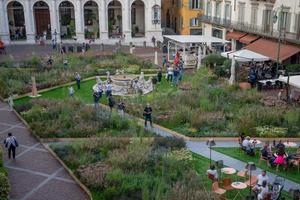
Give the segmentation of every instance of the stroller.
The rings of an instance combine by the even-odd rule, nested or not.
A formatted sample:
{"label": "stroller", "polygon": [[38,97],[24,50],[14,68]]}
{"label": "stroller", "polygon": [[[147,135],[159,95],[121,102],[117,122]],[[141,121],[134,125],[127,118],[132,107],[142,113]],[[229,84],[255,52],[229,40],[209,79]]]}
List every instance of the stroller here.
{"label": "stroller", "polygon": [[277,176],[276,176],[272,186],[271,187],[271,200],[280,200],[284,198],[281,198],[281,193],[283,189],[285,180],[284,178]]}

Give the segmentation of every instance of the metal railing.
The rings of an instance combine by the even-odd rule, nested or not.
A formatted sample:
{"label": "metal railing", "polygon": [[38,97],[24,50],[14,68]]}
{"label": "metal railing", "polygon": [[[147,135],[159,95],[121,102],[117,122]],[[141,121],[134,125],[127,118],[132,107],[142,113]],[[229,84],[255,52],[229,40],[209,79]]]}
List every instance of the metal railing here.
{"label": "metal railing", "polygon": [[[278,38],[279,32],[278,30],[274,29],[273,28],[273,24],[266,25],[262,26],[255,25],[243,22],[233,21],[229,19],[220,18],[218,17],[214,17],[206,15],[202,15],[201,17],[200,15],[200,21],[203,23],[207,23],[215,25],[222,26],[226,28],[232,29],[254,34],[261,36],[273,38]],[[300,29],[298,33],[289,33],[291,32],[282,31],[283,37],[286,41],[297,44],[300,44]]]}

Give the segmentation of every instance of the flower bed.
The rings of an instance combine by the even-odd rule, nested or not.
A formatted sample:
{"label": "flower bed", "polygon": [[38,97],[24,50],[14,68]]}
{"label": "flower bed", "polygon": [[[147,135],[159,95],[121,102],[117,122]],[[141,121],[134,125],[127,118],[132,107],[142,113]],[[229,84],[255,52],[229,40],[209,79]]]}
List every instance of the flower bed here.
{"label": "flower bed", "polygon": [[3,154],[1,146],[0,148],[0,199],[3,200],[8,200],[10,189],[10,188],[7,172],[3,165],[3,160],[2,158]]}
{"label": "flower bed", "polygon": [[[70,82],[70,81],[74,81],[74,76],[75,72],[79,72],[82,78],[85,78],[97,75],[106,75],[107,70],[114,74],[117,69],[125,69],[125,72],[130,73],[140,73],[142,68],[148,69],[152,69],[153,65],[149,62],[144,61],[132,55],[122,53],[118,53],[108,56],[96,56],[92,51],[84,55],[80,54],[66,54],[63,59],[61,55],[55,55],[53,58],[54,62],[52,66],[47,65],[44,59],[34,56],[29,60],[17,64],[18,68],[14,67],[12,61],[0,64],[0,95],[6,98],[11,94],[23,94],[31,91],[31,76],[35,76],[38,90],[43,89]],[[68,65],[64,67],[63,61],[64,59],[68,60]]]}
{"label": "flower bed", "polygon": [[57,100],[37,99],[18,107],[18,110],[29,125],[34,134],[42,138],[79,138],[95,136],[122,136],[126,137],[131,136],[139,137],[152,135],[151,133],[145,130],[134,121],[124,117],[119,116],[116,112],[110,113],[110,111],[102,108],[95,110],[93,106],[89,106],[78,100],[71,99],[63,100]]}
{"label": "flower bed", "polygon": [[71,168],[79,178],[91,191],[95,200],[102,199],[183,199],[188,192],[190,200],[214,198],[214,194],[208,194],[203,191],[203,187],[201,181],[193,168],[193,161],[191,153],[185,149],[184,143],[182,140],[174,142],[174,139],[166,138],[157,138],[153,140],[132,140],[124,141],[104,138],[99,141],[95,142],[76,143],[63,145],[51,145],[56,154]]}

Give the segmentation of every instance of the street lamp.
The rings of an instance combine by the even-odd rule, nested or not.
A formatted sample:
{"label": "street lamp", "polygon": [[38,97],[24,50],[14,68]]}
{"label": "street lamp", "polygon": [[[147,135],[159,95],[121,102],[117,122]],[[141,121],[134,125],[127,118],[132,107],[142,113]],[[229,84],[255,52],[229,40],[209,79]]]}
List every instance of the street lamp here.
{"label": "street lamp", "polygon": [[281,41],[281,37],[282,21],[282,15],[283,5],[280,5],[282,6],[278,9],[280,10],[275,11],[273,17],[273,23],[275,24],[277,21],[278,19],[279,27],[278,25],[279,29],[278,42],[277,57],[276,74],[277,77],[278,75],[279,65],[280,49]]}
{"label": "street lamp", "polygon": [[215,141],[212,139],[211,139],[207,141],[206,144],[209,148],[210,150],[210,167],[211,165],[211,147],[216,145]]}
{"label": "street lamp", "polygon": [[251,177],[252,179],[251,175],[251,171],[255,171],[256,169],[256,164],[255,166],[254,162],[248,162],[245,167],[245,169],[246,169],[250,172],[249,175],[249,197],[248,195],[247,199],[252,199],[250,200],[254,199],[251,195],[251,189],[252,191],[251,184]]}

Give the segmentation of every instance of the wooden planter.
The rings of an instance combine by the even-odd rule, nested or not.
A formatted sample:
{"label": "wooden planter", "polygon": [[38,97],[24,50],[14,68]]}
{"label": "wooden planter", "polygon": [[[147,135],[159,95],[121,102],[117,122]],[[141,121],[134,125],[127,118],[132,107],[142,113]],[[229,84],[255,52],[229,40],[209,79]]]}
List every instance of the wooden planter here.
{"label": "wooden planter", "polygon": [[240,81],[239,86],[241,90],[246,90],[251,89],[251,84],[247,82],[241,82]]}

